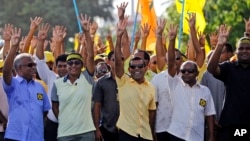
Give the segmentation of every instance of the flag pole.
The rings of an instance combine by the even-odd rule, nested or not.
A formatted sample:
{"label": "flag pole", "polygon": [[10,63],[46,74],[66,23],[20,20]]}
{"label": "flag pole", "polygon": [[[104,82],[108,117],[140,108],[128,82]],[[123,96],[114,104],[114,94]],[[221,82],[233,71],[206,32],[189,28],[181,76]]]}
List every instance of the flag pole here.
{"label": "flag pole", "polygon": [[76,16],[79,30],[80,33],[84,32],[82,30],[82,29],[79,17],[79,14],[76,2],[76,0],[73,0],[73,3]]}
{"label": "flag pole", "polygon": [[134,38],[135,34],[136,26],[138,13],[139,5],[139,1],[141,0],[138,0],[137,4],[136,13],[134,20],[132,37],[130,47],[130,53],[132,53],[133,49]]}
{"label": "flag pole", "polygon": [[182,11],[180,19],[180,24],[179,37],[178,44],[178,48],[180,51],[182,37],[183,31],[183,24],[184,12],[185,0],[183,0],[182,3]]}

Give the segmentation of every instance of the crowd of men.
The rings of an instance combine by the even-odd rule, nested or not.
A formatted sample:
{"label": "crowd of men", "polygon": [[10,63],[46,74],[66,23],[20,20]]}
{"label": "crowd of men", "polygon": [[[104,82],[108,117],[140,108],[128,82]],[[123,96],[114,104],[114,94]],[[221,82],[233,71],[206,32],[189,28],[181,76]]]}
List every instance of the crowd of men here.
{"label": "crowd of men", "polygon": [[[119,21],[116,27],[114,43],[110,35],[107,35],[109,53],[105,53],[106,47],[101,41],[94,43],[94,37],[98,27],[97,23],[91,22],[91,18],[86,15],[81,14],[79,18],[83,29],[83,34],[79,35],[80,47],[70,53],[65,53],[64,40],[67,32],[65,27],[57,25],[53,29],[51,41],[47,41],[50,25],[41,22],[44,20],[40,17],[30,18],[30,32],[21,40],[21,29],[10,24],[6,24],[3,28],[2,35],[3,40],[0,44],[2,46],[0,66],[1,70],[0,105],[0,141],[116,141],[202,141],[206,140],[213,141],[228,141],[232,140],[234,129],[250,126],[250,106],[248,102],[250,98],[250,51],[250,20],[245,20],[245,34],[238,40],[235,53],[232,46],[227,41],[231,29],[225,25],[220,25],[218,31],[209,35],[211,50],[209,54],[205,54],[205,34],[198,33],[196,28],[196,14],[190,14],[188,20],[190,31],[190,37],[185,54],[175,48],[175,42],[179,26],[172,24],[167,28],[165,19],[159,19],[155,30],[156,44],[154,55],[146,51],[146,43],[151,27],[145,23],[136,34],[132,52],[130,52],[130,38],[127,31],[128,16],[123,16],[128,3],[122,3],[117,7]],[[166,37],[163,33],[166,28],[168,32]],[[50,51],[46,51],[49,43]],[[141,46],[137,46],[140,41]]]}

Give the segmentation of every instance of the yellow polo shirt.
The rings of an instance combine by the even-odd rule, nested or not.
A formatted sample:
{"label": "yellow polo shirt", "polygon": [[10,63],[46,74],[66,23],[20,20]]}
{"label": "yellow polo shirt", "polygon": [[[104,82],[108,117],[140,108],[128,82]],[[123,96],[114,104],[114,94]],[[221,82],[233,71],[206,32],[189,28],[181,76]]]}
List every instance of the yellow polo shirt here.
{"label": "yellow polo shirt", "polygon": [[117,84],[118,88],[118,98],[120,106],[120,115],[117,123],[117,127],[132,136],[137,137],[139,136],[143,138],[148,140],[152,140],[153,139],[149,122],[149,110],[156,110],[155,97],[155,89],[153,85],[147,81],[141,84],[139,84],[131,78],[124,74],[121,79],[117,78],[116,79]]}

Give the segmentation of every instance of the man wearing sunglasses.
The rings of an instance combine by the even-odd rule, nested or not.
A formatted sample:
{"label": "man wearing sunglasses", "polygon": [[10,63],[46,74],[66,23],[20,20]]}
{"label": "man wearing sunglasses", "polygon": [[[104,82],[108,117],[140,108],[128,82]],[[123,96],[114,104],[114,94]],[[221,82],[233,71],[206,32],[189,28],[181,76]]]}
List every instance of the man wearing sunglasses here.
{"label": "man wearing sunglasses", "polygon": [[172,94],[171,101],[172,101],[173,109],[172,113],[171,122],[167,130],[169,134],[169,141],[182,141],[186,140],[195,141],[199,141],[204,139],[204,130],[205,118],[206,118],[209,131],[209,139],[213,141],[213,126],[215,111],[213,100],[209,89],[205,86],[198,84],[196,79],[199,73],[198,68],[196,63],[192,61],[187,61],[182,64],[180,68],[181,78],[177,75],[178,70],[176,65],[175,46],[175,40],[177,33],[177,25],[170,25],[168,36],[169,40],[168,57],[168,86],[167,86]]}
{"label": "man wearing sunglasses", "polygon": [[117,124],[118,129],[119,127],[119,141],[146,141],[153,140],[155,111],[156,109],[155,100],[155,90],[152,84],[145,80],[144,75],[147,70],[145,61],[141,58],[137,57],[131,59],[129,63],[129,70],[131,77],[127,76],[124,72],[124,63],[122,60],[121,43],[121,39],[127,25],[127,19],[122,20],[124,21],[118,23],[117,30],[116,35],[117,33],[117,39],[115,47],[115,66],[116,80],[118,88],[118,98],[120,106],[120,115]]}
{"label": "man wearing sunglasses", "polygon": [[[5,135],[5,140],[8,141],[16,140],[21,141],[44,141],[44,127],[43,118],[47,115],[48,111],[51,107],[46,93],[44,89],[41,84],[33,80],[33,78],[36,73],[36,64],[30,54],[23,53],[16,56],[16,52],[18,48],[18,44],[20,40],[21,31],[16,28],[11,32],[11,48],[6,58],[3,69],[3,86],[7,96],[9,104],[9,114],[7,127]],[[12,71],[13,63],[17,74],[14,78],[11,69]]]}
{"label": "man wearing sunglasses", "polygon": [[[235,130],[241,128],[246,129],[248,133],[244,135],[249,141],[250,117],[250,111],[249,113],[250,106],[249,102],[250,96],[250,90],[249,92],[250,84],[249,82],[250,78],[250,38],[246,37],[243,37],[238,40],[236,52],[237,60],[234,62],[230,62],[228,61],[223,63],[219,63],[220,58],[222,51],[223,53],[223,48],[227,41],[230,32],[230,28],[224,25],[221,25],[219,30],[218,37],[218,42],[213,54],[210,59],[208,65],[208,71],[213,74],[214,77],[222,81],[225,85],[226,93],[224,105],[221,114],[219,122],[221,126],[219,133],[220,140],[229,140],[233,138],[235,140],[245,140],[244,136],[238,138],[234,136]],[[246,21],[246,28],[250,23],[250,21]]]}

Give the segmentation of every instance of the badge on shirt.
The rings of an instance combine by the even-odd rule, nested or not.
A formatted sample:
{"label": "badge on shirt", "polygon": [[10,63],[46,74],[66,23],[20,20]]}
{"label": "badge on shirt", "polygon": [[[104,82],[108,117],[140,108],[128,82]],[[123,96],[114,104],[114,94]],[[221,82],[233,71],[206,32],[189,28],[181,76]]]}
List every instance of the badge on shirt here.
{"label": "badge on shirt", "polygon": [[37,99],[39,100],[43,100],[43,95],[41,93],[37,93]]}
{"label": "badge on shirt", "polygon": [[199,105],[203,107],[207,106],[206,105],[206,100],[202,99],[200,99]]}

